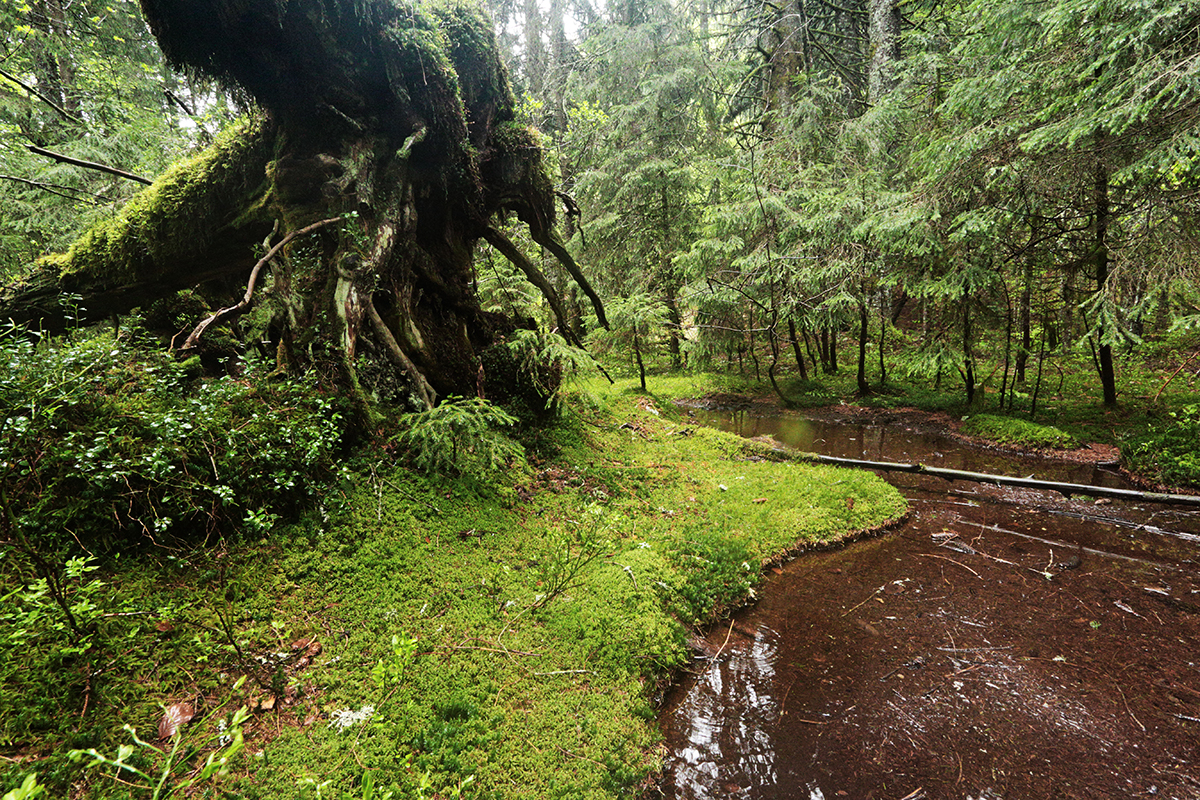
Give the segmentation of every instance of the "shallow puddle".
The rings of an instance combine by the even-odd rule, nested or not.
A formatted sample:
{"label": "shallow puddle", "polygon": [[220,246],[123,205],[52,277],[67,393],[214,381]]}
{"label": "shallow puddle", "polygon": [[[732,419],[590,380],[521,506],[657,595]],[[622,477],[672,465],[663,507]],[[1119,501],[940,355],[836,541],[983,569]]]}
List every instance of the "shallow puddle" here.
{"label": "shallow puddle", "polygon": [[[894,473],[888,476],[909,496],[913,519],[897,531],[834,551],[807,553],[784,567],[760,588],[760,601],[699,641],[691,671],[669,696],[661,718],[669,750],[663,790],[668,798],[1023,798],[1200,797],[1200,587],[1195,564],[1200,518],[1169,508],[1103,502]],[[1120,476],[1085,466],[1018,459],[910,431],[727,414],[702,420],[749,435],[769,434],[794,447],[833,455],[901,461],[1074,482],[1123,486]]]}

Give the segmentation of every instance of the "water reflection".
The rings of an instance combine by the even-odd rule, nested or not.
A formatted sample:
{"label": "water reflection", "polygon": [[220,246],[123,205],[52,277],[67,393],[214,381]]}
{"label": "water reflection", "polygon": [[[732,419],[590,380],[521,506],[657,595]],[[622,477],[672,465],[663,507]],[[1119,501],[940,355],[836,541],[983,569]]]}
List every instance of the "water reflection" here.
{"label": "water reflection", "polygon": [[770,627],[760,626],[750,640],[731,639],[690,689],[681,704],[689,709],[689,727],[685,734],[686,745],[678,749],[668,770],[675,780],[675,798],[694,800],[734,797],[772,797],[770,790],[778,781],[774,741],[770,733],[778,719],[778,704],[775,694],[775,664],[778,636]]}
{"label": "water reflection", "polygon": [[[730,798],[916,798],[966,800],[1062,796],[1196,796],[1163,790],[1163,759],[1200,764],[1196,741],[1187,729],[1162,722],[1155,694],[1169,671],[1190,697],[1200,697],[1190,642],[1200,641],[1200,579],[1193,577],[1200,518],[1175,509],[1086,499],[896,473],[886,476],[909,497],[913,520],[892,535],[824,553],[809,553],[770,579],[757,605],[707,636],[709,654],[668,699],[662,722],[671,752],[664,770],[663,797],[679,800]],[[800,450],[868,460],[915,462],[960,469],[1126,488],[1122,478],[1087,465],[1034,460],[972,447],[897,425],[869,426],[696,410],[695,420],[747,436],[769,436]],[[1164,630],[1185,646],[1183,660],[1161,655]],[[1192,775],[1180,773],[1188,787],[1200,784]],[[1074,553],[1075,566],[1054,568]],[[1113,742],[1129,745],[1114,759]]]}

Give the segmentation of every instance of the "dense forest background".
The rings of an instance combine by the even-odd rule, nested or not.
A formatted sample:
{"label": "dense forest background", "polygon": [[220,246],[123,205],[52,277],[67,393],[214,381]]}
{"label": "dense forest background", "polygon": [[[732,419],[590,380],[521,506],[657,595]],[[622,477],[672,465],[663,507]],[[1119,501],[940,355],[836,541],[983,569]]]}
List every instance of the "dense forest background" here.
{"label": "dense forest background", "polygon": [[[958,380],[970,402],[987,368],[1002,407],[1026,392],[1045,357],[1075,353],[1096,371],[1104,404],[1116,404],[1118,363],[1196,322],[1197,68],[1200,10],[1194,3],[1069,0],[1015,4],[912,2],[669,3],[641,0],[611,4],[527,1],[490,4],[524,121],[542,131],[556,188],[568,203],[569,246],[607,299],[616,325],[594,344],[677,366],[737,365],[776,380],[784,369],[803,378],[856,367],[859,393],[885,389],[890,374],[931,381]],[[208,142],[239,114],[239,99],[210,81],[168,70],[134,3],[44,1],[3,4],[7,35],[0,76],[0,268],[11,278],[44,253],[61,250],[88,225],[111,214],[148,178]],[[542,298],[506,260],[484,247],[476,259],[480,293],[495,308],[551,320]],[[571,277],[545,257],[540,267],[567,296],[568,323],[579,338],[598,329]],[[81,168],[53,154],[112,166],[123,174]]]}

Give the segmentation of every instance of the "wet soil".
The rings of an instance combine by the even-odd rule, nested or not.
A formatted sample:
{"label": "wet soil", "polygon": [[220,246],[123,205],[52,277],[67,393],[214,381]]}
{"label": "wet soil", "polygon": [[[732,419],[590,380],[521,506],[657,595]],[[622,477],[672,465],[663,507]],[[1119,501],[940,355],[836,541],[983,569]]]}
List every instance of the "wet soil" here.
{"label": "wet soil", "polygon": [[[893,473],[886,476],[910,498],[911,520],[895,531],[833,551],[807,553],[773,573],[760,590],[760,601],[699,641],[691,669],[669,697],[661,717],[669,751],[662,792],[669,798],[884,798],[1200,798],[1200,516],[1161,506],[1063,498],[1057,495]],[[1030,459],[979,448],[894,418],[888,426],[743,412],[700,419],[749,435],[770,435],[801,449],[878,460],[917,461],[955,468],[1126,487],[1121,475],[1097,466],[1108,458]]]}

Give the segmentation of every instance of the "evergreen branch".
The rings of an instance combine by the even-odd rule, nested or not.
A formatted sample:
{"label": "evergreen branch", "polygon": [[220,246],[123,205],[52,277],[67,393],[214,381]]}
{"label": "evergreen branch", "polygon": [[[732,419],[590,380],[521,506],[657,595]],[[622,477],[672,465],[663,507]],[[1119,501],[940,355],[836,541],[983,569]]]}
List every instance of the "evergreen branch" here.
{"label": "evergreen branch", "polygon": [[118,177],[142,183],[149,186],[154,182],[147,178],[113,167],[68,156],[34,145],[26,145],[27,149],[35,154],[50,158],[60,163],[64,163],[109,174]]}
{"label": "evergreen branch", "polygon": [[69,112],[37,89],[22,81],[7,71],[0,69],[0,76],[16,84],[29,93],[41,100],[63,117],[69,121],[86,126],[86,122],[81,118]]}
{"label": "evergreen branch", "polygon": [[81,198],[72,195],[64,194],[63,190],[92,196],[98,204],[102,202],[112,202],[111,198],[98,194],[59,184],[41,182],[15,176],[0,174],[0,180],[8,180],[28,185],[68,199],[77,200]]}

